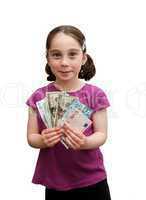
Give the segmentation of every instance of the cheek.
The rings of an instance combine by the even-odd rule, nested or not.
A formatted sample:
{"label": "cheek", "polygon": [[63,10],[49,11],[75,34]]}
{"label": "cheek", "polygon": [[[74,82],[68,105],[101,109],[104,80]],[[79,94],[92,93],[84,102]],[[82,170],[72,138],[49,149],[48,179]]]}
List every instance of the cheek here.
{"label": "cheek", "polygon": [[49,65],[53,71],[54,68],[54,70],[59,68],[60,64],[57,62],[50,62]]}
{"label": "cheek", "polygon": [[80,70],[80,69],[82,65],[82,61],[80,60],[78,60],[73,63],[72,64],[72,65],[75,69]]}
{"label": "cheek", "polygon": [[74,64],[74,66],[72,66],[72,69],[75,71],[73,72],[79,73],[81,69],[81,65],[77,64]]}
{"label": "cheek", "polygon": [[72,60],[72,64],[73,64],[77,66],[81,66],[82,64],[82,58],[78,57],[80,58],[78,58],[74,60]]}

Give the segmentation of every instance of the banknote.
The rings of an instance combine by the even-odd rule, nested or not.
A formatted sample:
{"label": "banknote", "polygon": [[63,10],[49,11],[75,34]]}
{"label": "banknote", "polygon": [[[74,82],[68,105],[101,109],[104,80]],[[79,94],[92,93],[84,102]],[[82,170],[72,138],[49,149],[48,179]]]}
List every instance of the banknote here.
{"label": "banknote", "polygon": [[[51,112],[49,108],[48,102],[48,98],[46,96],[45,98],[37,102],[36,103],[37,107],[43,122],[44,122],[45,126],[49,128],[53,127],[52,121],[51,118]],[[65,135],[62,133],[63,134],[61,140],[61,142],[65,147],[67,149],[69,148],[65,141]]]}
{"label": "banknote", "polygon": [[76,99],[72,101],[72,105],[71,103],[67,110],[64,114],[62,120],[63,121],[65,121],[68,117],[69,113],[73,113],[76,109],[79,109],[87,118],[91,118],[90,117],[92,113],[94,111],[82,103],[77,99]]}
{"label": "banknote", "polygon": [[72,109],[77,108],[83,112],[84,114],[85,115],[89,118],[91,115],[93,111],[93,110],[84,104],[82,103],[77,99],[75,100],[74,100],[70,106],[69,110],[70,109]]}
{"label": "banknote", "polygon": [[48,103],[47,97],[45,97],[44,100],[43,105],[44,103],[43,107],[44,105],[44,115],[47,122],[47,124],[48,126],[46,127],[52,127],[51,118],[51,114]]}
{"label": "banknote", "polygon": [[[77,99],[77,97],[71,96],[70,96],[65,92],[60,92],[58,104],[58,109],[57,122],[57,126],[61,126],[62,124],[62,119],[64,114],[67,110],[69,106],[70,106],[73,101],[73,100]],[[63,134],[61,140],[62,144],[67,148],[68,148],[68,145],[66,143],[65,137],[66,138],[65,134],[61,133]]]}
{"label": "banknote", "polygon": [[[83,131],[87,128],[89,127],[92,122],[89,118],[92,112],[92,109],[91,109],[79,101],[79,98],[74,96],[70,96],[67,92],[63,91],[55,91],[51,92],[47,92],[45,98],[40,101],[37,102],[37,106],[41,117],[46,127],[50,127],[63,126],[64,122],[67,121],[70,125],[72,128],[80,130],[78,131]],[[65,138],[66,137],[63,133],[63,135],[61,139],[62,144],[67,148],[68,148]]]}
{"label": "banknote", "polygon": [[63,119],[65,123],[66,122],[69,123],[70,126],[75,129],[79,131],[84,132],[92,123],[92,122],[82,111],[77,108],[73,109],[75,110],[70,110],[68,111],[65,119]]}
{"label": "banknote", "polygon": [[49,92],[51,93],[47,93],[48,106],[51,114],[51,121],[52,127],[55,127],[57,125],[58,115],[58,111],[59,97],[59,93],[57,92],[51,92],[53,93]]}
{"label": "banknote", "polygon": [[[61,126],[62,117],[64,113],[68,107],[75,98],[76,97],[69,96],[66,92],[62,91],[63,92],[49,92],[46,94],[48,102],[49,111],[51,115],[51,127],[59,126],[59,125]],[[67,148],[68,148],[67,144],[65,142],[65,136],[62,132],[63,135],[61,139],[62,144]]]}
{"label": "banknote", "polygon": [[76,97],[64,95],[65,94],[60,94],[59,98],[58,111],[58,116],[57,125],[61,125],[62,119],[64,114],[75,99],[78,99]]}
{"label": "banknote", "polygon": [[47,92],[46,96],[47,94],[48,103],[51,115],[52,121],[52,127],[55,126],[59,125],[63,115],[65,113],[69,106],[73,101],[74,100],[79,98],[77,97],[71,96],[66,92],[63,91],[59,92]]}
{"label": "banknote", "polygon": [[36,101],[36,105],[38,109],[38,110],[43,122],[44,122],[44,123],[47,128],[48,125],[47,120],[45,116],[45,112],[44,105],[45,99],[43,99],[41,100],[37,102]]}
{"label": "banknote", "polygon": [[36,103],[38,109],[41,117],[43,121],[47,128],[48,127],[52,127],[51,120],[51,115],[48,105],[47,99],[45,96],[45,98],[37,102]]}

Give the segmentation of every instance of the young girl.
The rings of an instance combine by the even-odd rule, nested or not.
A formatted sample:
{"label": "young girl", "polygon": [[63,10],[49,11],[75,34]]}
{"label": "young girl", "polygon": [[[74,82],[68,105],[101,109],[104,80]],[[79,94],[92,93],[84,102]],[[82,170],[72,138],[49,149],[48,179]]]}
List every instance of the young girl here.
{"label": "young girl", "polygon": [[[30,146],[40,149],[38,160],[32,182],[38,184],[45,186],[45,200],[54,198],[58,195],[67,199],[71,198],[71,194],[75,198],[81,192],[84,200],[88,199],[111,200],[110,195],[105,168],[104,169],[103,157],[99,147],[104,144],[107,138],[107,116],[106,109],[110,104],[104,91],[98,87],[82,81],[81,79],[90,80],[95,74],[96,70],[93,62],[90,56],[86,52],[86,44],[84,35],[80,30],[72,26],[60,26],[53,29],[48,35],[46,43],[46,54],[47,62],[45,70],[48,75],[47,80],[51,82],[47,85],[35,91],[26,102],[29,107],[29,115],[27,129],[27,139]],[[43,122],[37,108],[36,103],[45,97],[46,92],[60,91],[65,90],[71,96],[75,96],[79,98],[80,102],[84,104],[93,110],[90,120],[92,120],[92,124],[83,133],[74,129],[67,123],[60,127],[47,128]],[[60,141],[61,140],[62,132],[66,135],[66,142],[70,149],[66,149]]]}

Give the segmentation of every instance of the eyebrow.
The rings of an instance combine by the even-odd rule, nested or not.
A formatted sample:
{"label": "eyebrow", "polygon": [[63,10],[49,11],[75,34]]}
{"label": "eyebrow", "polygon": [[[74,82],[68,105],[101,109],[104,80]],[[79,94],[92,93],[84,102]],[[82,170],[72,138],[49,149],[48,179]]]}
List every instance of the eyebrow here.
{"label": "eyebrow", "polygon": [[[81,50],[80,49],[72,48],[67,50],[69,51],[73,51],[80,52]],[[60,51],[61,53],[61,50],[59,49],[53,49],[49,51],[51,52],[49,53],[57,52],[55,51]]]}

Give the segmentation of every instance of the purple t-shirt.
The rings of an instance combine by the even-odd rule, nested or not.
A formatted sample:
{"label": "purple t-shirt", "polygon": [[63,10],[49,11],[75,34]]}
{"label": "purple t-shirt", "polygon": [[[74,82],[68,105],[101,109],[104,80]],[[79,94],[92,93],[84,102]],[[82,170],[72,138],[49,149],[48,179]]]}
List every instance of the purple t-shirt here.
{"label": "purple t-shirt", "polygon": [[[99,148],[95,149],[87,150],[77,150],[77,151],[70,149],[66,149],[60,141],[58,144],[51,148],[40,149],[40,150],[32,182],[36,184],[40,184],[45,186],[51,188],[58,190],[66,190],[83,187],[94,184],[106,178],[106,172],[104,167],[103,158],[102,154]],[[68,94],[72,96],[76,96],[79,98],[80,102],[91,108],[94,112],[108,107],[110,105],[106,95],[104,91],[98,87],[90,84],[85,83],[85,85],[81,89],[74,92],[68,92]],[[36,109],[39,132],[46,128],[40,116],[36,106],[36,102],[44,98],[47,92],[55,91],[59,91],[51,81],[48,85],[38,89],[33,93],[27,101],[26,104],[34,109]],[[89,126],[83,133],[88,136],[94,132],[93,125]]]}

